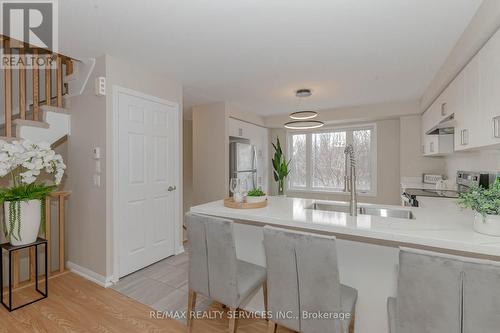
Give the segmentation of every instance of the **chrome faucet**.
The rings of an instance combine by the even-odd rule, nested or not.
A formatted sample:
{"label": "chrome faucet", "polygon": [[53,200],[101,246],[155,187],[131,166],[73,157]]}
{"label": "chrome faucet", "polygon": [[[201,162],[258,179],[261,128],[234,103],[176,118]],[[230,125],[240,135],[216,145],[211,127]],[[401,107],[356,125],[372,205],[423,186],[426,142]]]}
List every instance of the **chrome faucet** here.
{"label": "chrome faucet", "polygon": [[350,213],[351,216],[357,216],[358,211],[357,208],[356,178],[356,162],[354,149],[352,144],[348,144],[344,150],[345,158],[345,166],[344,189],[345,192],[350,192]]}

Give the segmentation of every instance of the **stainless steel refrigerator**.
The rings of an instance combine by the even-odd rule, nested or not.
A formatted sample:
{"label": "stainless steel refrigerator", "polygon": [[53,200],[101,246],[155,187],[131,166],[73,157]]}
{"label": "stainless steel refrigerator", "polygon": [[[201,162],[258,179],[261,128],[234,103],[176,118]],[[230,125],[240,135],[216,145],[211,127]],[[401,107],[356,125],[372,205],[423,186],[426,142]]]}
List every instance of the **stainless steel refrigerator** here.
{"label": "stainless steel refrigerator", "polygon": [[255,146],[248,143],[235,142],[231,142],[229,151],[230,171],[229,178],[235,178],[246,179],[248,188],[248,190],[255,188],[257,183],[257,162],[256,151]]}

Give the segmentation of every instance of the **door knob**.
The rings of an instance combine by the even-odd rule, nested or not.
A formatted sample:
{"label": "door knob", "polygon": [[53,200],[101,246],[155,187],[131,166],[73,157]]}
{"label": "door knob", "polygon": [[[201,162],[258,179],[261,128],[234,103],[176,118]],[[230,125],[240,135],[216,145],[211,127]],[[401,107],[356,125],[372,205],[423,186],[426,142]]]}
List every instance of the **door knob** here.
{"label": "door knob", "polygon": [[167,190],[170,192],[175,191],[176,190],[176,186],[169,186]]}

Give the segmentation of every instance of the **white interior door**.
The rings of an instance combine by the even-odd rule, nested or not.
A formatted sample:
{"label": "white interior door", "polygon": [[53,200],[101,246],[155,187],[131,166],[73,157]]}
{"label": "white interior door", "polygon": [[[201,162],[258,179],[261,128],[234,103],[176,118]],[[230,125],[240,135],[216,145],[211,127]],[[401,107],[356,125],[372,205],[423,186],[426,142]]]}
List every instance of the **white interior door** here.
{"label": "white interior door", "polygon": [[178,139],[178,106],[140,95],[131,94],[120,91],[118,97],[118,131],[119,141],[118,146],[119,174],[118,178],[119,198],[118,210],[119,218],[119,278],[174,254],[175,244],[175,220],[178,215],[176,201],[178,182],[176,175],[179,165],[177,154],[180,143]]}

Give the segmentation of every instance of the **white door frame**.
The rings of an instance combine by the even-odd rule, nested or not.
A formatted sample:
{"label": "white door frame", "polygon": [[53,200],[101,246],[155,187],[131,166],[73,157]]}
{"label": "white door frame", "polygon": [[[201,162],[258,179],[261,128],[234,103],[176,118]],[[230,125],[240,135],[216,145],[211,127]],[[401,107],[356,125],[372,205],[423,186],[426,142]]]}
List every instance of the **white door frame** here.
{"label": "white door frame", "polygon": [[112,262],[112,273],[111,282],[116,283],[119,279],[119,257],[120,253],[119,240],[119,214],[117,213],[119,209],[119,162],[119,95],[122,93],[170,106],[175,108],[176,112],[175,116],[177,124],[174,135],[178,137],[179,144],[174,148],[174,154],[177,158],[179,162],[175,164],[174,171],[176,178],[175,185],[177,189],[174,193],[174,206],[176,207],[174,229],[174,253],[177,254],[184,252],[182,240],[182,229],[183,221],[182,217],[183,208],[181,199],[183,190],[182,183],[182,145],[182,117],[181,119],[179,104],[133,90],[115,85],[112,86],[112,101],[113,105],[112,110],[112,152],[107,154],[113,157],[108,165],[108,169],[112,171],[111,180],[112,184],[109,188],[112,190],[111,197],[112,210],[111,213],[111,228],[110,232],[112,245],[110,246]]}

